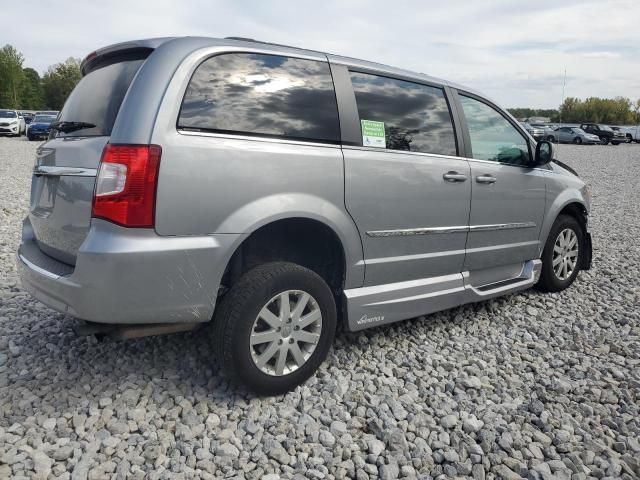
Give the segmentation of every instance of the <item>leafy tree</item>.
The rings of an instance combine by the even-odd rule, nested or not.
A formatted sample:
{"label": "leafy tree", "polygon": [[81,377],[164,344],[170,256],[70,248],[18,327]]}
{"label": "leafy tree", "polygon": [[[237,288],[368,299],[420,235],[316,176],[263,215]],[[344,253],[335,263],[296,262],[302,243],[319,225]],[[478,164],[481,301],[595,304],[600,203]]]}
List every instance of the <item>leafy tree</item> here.
{"label": "leafy tree", "polygon": [[66,99],[81,78],[80,65],[80,60],[75,58],[70,57],[64,62],[51,66],[44,75],[42,79],[42,84],[44,92],[45,102],[49,108],[57,110],[61,109]]}
{"label": "leafy tree", "polygon": [[20,108],[27,110],[40,110],[44,108],[44,99],[41,81],[39,74],[33,68],[25,68],[23,71],[24,75],[24,79],[20,93]]}
{"label": "leafy tree", "polygon": [[21,87],[24,79],[24,75],[22,66],[24,61],[24,56],[12,46],[7,43],[0,51],[0,107],[5,108],[19,108]]}
{"label": "leafy tree", "polygon": [[632,109],[632,102],[627,98],[621,97],[617,97],[613,99],[605,99],[597,97],[590,97],[584,100],[568,97],[560,108],[561,120],[568,123],[577,123],[588,122],[608,124],[625,124],[634,123],[636,115]]}

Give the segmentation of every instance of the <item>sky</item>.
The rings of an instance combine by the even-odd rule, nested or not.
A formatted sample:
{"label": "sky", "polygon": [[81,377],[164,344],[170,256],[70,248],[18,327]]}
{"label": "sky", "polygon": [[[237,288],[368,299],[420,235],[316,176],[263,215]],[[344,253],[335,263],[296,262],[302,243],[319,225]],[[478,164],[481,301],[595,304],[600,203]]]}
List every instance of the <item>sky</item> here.
{"label": "sky", "polygon": [[82,58],[95,49],[114,43],[140,38],[164,36],[239,36],[302,47],[379,62],[447,79],[479,90],[505,107],[555,108],[561,103],[566,69],[565,96],[584,98],[591,96],[640,98],[640,0],[453,0],[449,1],[415,0],[372,1],[360,0],[238,0],[234,1],[198,0],[29,0],[3,4],[0,44],[11,44],[24,54],[26,64],[43,73],[47,67],[71,56]]}

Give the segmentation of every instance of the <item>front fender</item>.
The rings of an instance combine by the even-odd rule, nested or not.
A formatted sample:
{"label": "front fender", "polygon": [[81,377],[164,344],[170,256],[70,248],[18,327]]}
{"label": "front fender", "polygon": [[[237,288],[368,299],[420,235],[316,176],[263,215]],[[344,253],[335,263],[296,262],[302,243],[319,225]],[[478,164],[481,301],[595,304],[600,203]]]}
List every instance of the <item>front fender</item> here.
{"label": "front fender", "polygon": [[586,186],[579,178],[567,175],[560,174],[550,171],[547,175],[547,197],[546,202],[547,206],[543,223],[540,234],[540,256],[547,240],[550,231],[558,215],[568,206],[572,204],[577,204],[581,206],[588,215],[590,208],[590,202]]}
{"label": "front fender", "polygon": [[219,226],[218,231],[225,232],[241,232],[245,234],[249,234],[274,221],[293,218],[304,218],[318,221],[332,229],[339,239],[344,249],[346,268],[345,288],[352,288],[362,286],[364,281],[364,270],[362,245],[358,231],[352,219],[345,211],[340,209],[334,204],[318,196],[292,192],[285,194],[279,194],[258,198],[236,210],[226,217]]}

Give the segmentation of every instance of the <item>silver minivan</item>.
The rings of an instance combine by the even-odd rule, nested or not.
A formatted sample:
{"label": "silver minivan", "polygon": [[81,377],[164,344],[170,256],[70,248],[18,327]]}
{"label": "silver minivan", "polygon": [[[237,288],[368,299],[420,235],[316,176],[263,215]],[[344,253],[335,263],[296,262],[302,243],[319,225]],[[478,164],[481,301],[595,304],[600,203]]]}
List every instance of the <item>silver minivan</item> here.
{"label": "silver minivan", "polygon": [[272,394],[290,390],[310,377],[326,357],[338,326],[353,332],[536,286],[545,291],[563,291],[591,261],[591,242],[588,228],[589,192],[573,170],[553,159],[549,142],[535,142],[512,116],[482,95],[451,82],[370,62],[245,39],[187,38],[149,39],[118,44],[93,52],[81,63],[83,77],[66,102],[48,140],[38,148],[33,174],[30,211],[24,223],[18,261],[23,286],[44,304],[86,322],[83,329],[122,338],[195,329],[211,321],[211,346],[224,372],[257,392]]}

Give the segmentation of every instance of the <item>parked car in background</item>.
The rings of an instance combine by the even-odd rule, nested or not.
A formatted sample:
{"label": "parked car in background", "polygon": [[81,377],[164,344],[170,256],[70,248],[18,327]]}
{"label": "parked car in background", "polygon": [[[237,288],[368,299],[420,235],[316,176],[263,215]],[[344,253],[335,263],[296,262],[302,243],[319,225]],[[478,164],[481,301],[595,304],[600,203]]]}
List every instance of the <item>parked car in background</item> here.
{"label": "parked car in background", "polygon": [[55,111],[51,110],[52,111],[38,111],[34,113],[37,115],[52,115],[56,117],[59,113],[59,111]]}
{"label": "parked car in background", "polygon": [[0,134],[7,134],[15,136],[21,136],[25,131],[26,125],[24,120],[17,110],[3,109],[0,112]]}
{"label": "parked car in background", "polygon": [[211,353],[217,355],[220,371],[256,391],[271,394],[287,392],[311,376],[327,356],[338,324],[347,331],[358,331],[533,287],[553,293],[567,288],[591,262],[591,239],[588,226],[590,198],[586,184],[569,168],[553,160],[553,146],[547,141],[534,142],[514,117],[478,92],[429,76],[361,60],[257,41],[187,37],[140,40],[106,47],[89,55],[81,64],[82,78],[65,102],[50,139],[38,149],[33,173],[30,211],[23,224],[18,267],[24,288],[50,307],[88,321],[95,332],[134,336],[192,330],[212,320]]}
{"label": "parked car in background", "polygon": [[55,115],[50,115],[40,114],[35,116],[27,131],[27,137],[29,141],[31,141],[42,138],[47,138],[50,132],[51,127],[51,123],[55,121],[56,117]]}
{"label": "parked car in background", "polygon": [[600,139],[597,135],[590,134],[578,127],[573,127],[563,126],[555,129],[547,138],[549,141],[563,143],[586,144],[596,144],[600,143]]}
{"label": "parked car in background", "polygon": [[526,122],[521,122],[521,125],[526,129],[529,134],[537,140],[541,140],[544,139],[545,135],[545,129],[540,127],[537,127],[533,126]]}
{"label": "parked car in background", "polygon": [[581,129],[590,134],[598,136],[602,145],[606,145],[610,143],[613,145],[618,145],[626,142],[626,135],[619,131],[617,132],[607,125],[599,124],[587,123],[580,126]]}
{"label": "parked car in background", "polygon": [[620,132],[626,136],[627,143],[631,143],[635,141],[635,142],[640,143],[640,126],[612,126],[611,128],[615,131]]}
{"label": "parked car in background", "polygon": [[27,126],[30,124],[34,117],[34,113],[25,111],[21,111],[20,110],[19,115],[22,116],[25,122],[26,127]]}
{"label": "parked car in background", "polygon": [[543,138],[548,141],[553,142],[555,141],[554,130],[556,127],[555,125],[545,124],[531,124],[532,128],[542,129],[544,133]]}

